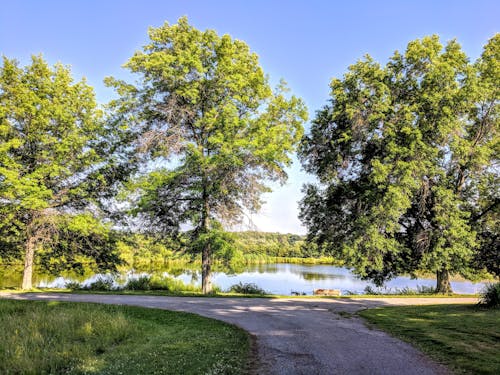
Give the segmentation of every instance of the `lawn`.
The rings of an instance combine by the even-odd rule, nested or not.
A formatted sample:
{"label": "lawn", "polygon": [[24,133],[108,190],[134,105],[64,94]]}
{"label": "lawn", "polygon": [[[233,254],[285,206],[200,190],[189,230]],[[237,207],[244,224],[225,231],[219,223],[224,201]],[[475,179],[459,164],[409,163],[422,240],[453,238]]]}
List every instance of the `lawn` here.
{"label": "lawn", "polygon": [[28,374],[32,373],[69,374],[235,374],[244,373],[250,356],[250,338],[246,332],[232,325],[192,314],[145,308],[84,303],[42,302],[0,300],[0,325],[2,332],[0,343],[0,374]]}
{"label": "lawn", "polygon": [[489,310],[472,305],[432,305],[424,306],[386,307],[364,310],[358,314],[377,327],[386,331],[393,335],[413,344],[434,359],[446,365],[456,373],[479,374],[500,374],[500,309],[493,309]]}

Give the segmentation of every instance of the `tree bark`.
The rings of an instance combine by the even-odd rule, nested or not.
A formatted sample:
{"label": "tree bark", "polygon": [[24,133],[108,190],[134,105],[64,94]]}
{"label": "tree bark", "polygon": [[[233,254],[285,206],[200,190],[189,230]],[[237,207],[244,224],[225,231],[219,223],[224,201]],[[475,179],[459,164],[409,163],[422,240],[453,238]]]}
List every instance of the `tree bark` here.
{"label": "tree bark", "polygon": [[[210,243],[206,242],[203,246],[202,255],[202,290],[203,294],[208,294],[212,292],[211,271],[212,256]],[[203,195],[203,199],[204,203],[202,221],[203,233],[208,233],[210,229],[209,224],[210,213],[210,209],[208,199],[208,195],[204,187]]]}
{"label": "tree bark", "polygon": [[208,294],[212,292],[211,271],[211,249],[210,244],[205,244],[202,254],[202,290],[203,294]]}
{"label": "tree bark", "polygon": [[33,268],[35,248],[35,241],[31,238],[26,241],[25,262],[23,274],[22,289],[27,290],[32,289],[32,282]]}
{"label": "tree bark", "polygon": [[449,294],[453,292],[451,287],[449,275],[449,271],[444,269],[445,270],[440,270],[436,272],[437,280],[436,289],[436,293],[443,294]]}

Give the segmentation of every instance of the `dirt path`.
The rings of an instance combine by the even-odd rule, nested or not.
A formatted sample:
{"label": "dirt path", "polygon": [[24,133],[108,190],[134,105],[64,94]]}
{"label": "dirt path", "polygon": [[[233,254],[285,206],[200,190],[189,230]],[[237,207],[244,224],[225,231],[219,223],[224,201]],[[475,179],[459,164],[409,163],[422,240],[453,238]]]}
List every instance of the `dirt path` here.
{"label": "dirt path", "polygon": [[387,374],[447,374],[447,369],[433,362],[411,346],[396,339],[380,331],[367,327],[359,317],[349,315],[364,308],[389,305],[440,304],[459,303],[473,303],[477,300],[470,298],[398,298],[376,299],[278,299],[244,298],[202,298],[146,296],[37,293],[28,294],[0,293],[1,298],[104,303],[130,305],[190,312],[235,324],[246,330],[256,337],[259,363],[258,374],[308,374],[358,374]]}

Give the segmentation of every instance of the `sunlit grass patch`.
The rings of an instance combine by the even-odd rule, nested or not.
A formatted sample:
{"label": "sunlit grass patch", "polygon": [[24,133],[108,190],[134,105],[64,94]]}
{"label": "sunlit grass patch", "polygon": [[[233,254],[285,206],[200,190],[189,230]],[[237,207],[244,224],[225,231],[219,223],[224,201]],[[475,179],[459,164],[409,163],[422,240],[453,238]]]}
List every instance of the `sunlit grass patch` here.
{"label": "sunlit grass patch", "polygon": [[217,321],[191,314],[133,307],[78,303],[65,303],[0,300],[0,325],[2,332],[0,343],[0,374],[50,373],[55,374],[192,374],[209,373],[223,364],[229,371],[216,373],[244,373],[249,353],[249,338],[247,333],[233,326]]}
{"label": "sunlit grass patch", "polygon": [[500,374],[500,310],[490,310],[471,305],[431,305],[429,306],[395,306],[364,310],[359,314],[377,327],[382,329],[413,344],[435,359],[451,367],[458,373],[483,374]]}

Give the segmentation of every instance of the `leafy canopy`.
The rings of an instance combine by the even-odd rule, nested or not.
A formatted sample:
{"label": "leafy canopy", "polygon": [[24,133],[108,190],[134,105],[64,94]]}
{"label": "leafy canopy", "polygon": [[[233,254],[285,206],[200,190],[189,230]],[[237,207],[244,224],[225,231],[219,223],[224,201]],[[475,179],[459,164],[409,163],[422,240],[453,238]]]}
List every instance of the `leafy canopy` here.
{"label": "leafy canopy", "polygon": [[343,78],[331,80],[331,102],[317,113],[308,136],[304,138],[300,153],[305,169],[319,178],[319,184],[305,185],[300,216],[309,229],[309,239],[318,243],[346,261],[362,277],[372,279],[379,283],[400,273],[423,271],[467,273],[475,254],[494,245],[495,240],[483,238],[482,234],[498,233],[499,170],[498,166],[499,144],[498,100],[500,76],[499,57],[500,37],[497,33],[487,44],[480,59],[472,65],[455,40],[443,47],[436,35],[411,42],[403,54],[396,52],[384,67],[368,56],[351,66]]}
{"label": "leafy canopy", "polygon": [[[108,230],[90,213],[97,213],[99,198],[110,196],[115,179],[125,169],[116,157],[119,144],[116,140],[118,132],[104,123],[102,111],[97,108],[93,90],[85,81],[74,82],[68,67],[58,64],[52,68],[39,56],[33,56],[30,66],[22,67],[15,61],[4,57],[0,71],[0,239],[2,256],[18,257],[22,247],[29,243],[38,248],[46,244],[44,266],[51,267],[49,258],[61,265],[65,258],[70,266],[75,264],[77,255],[85,255],[109,265],[117,259],[107,257],[109,246]],[[83,214],[86,208],[93,209]],[[52,250],[54,256],[48,257]]]}
{"label": "leafy canopy", "polygon": [[132,57],[124,66],[140,77],[136,86],[110,78],[106,81],[116,88],[121,97],[113,103],[117,120],[126,121],[134,130],[137,138],[136,147],[142,156],[144,165],[142,177],[130,186],[138,192],[136,214],[140,214],[151,228],[171,233],[179,230],[181,225],[188,223],[195,228],[209,226],[213,219],[229,222],[238,220],[246,209],[257,210],[261,204],[260,194],[268,189],[263,182],[267,180],[284,181],[286,177],[284,169],[291,162],[290,155],[303,133],[302,124],[306,118],[306,110],[302,101],[293,96],[287,97],[284,82],[273,92],[255,54],[251,52],[246,44],[227,35],[218,36],[214,30],[200,31],[189,25],[186,18],[181,18],[176,25],[167,24],[149,30],[150,43]]}

